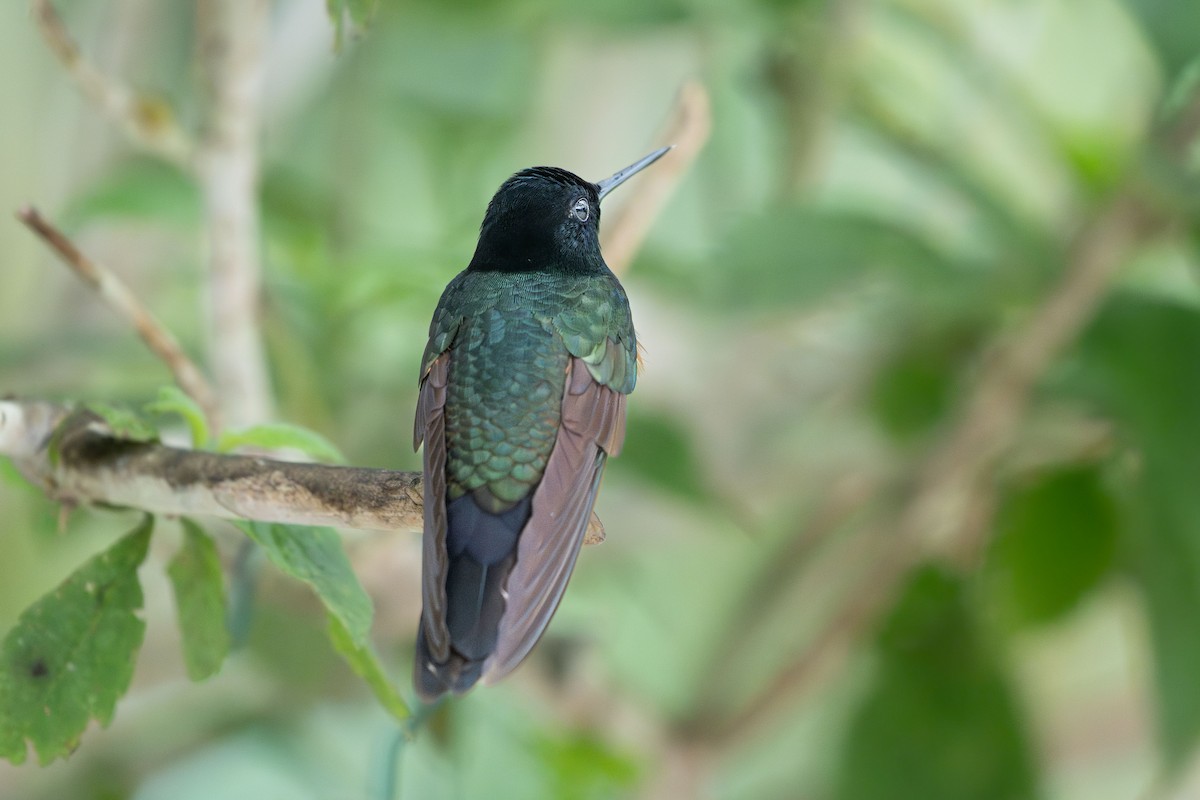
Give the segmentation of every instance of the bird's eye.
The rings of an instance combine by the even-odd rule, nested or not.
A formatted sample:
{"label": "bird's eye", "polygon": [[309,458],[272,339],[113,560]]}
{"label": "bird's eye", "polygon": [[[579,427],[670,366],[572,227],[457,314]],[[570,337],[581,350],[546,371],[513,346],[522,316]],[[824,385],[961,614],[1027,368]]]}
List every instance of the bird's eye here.
{"label": "bird's eye", "polygon": [[573,216],[580,222],[585,222],[589,219],[590,209],[588,202],[585,198],[579,198],[575,203],[572,209]]}

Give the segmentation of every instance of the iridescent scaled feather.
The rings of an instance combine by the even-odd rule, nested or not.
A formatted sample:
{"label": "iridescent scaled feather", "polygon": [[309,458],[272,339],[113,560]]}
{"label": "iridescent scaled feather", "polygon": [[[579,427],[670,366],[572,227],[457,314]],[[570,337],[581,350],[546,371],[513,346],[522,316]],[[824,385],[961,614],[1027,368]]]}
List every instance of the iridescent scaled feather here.
{"label": "iridescent scaled feather", "polygon": [[568,354],[584,359],[596,382],[628,395],[636,382],[636,341],[625,293],[612,274],[583,276],[536,272],[516,274],[463,272],[448,286],[436,311],[424,360],[425,369],[454,342],[454,355],[450,368],[446,439],[449,499],[486,487],[504,505],[522,498],[540,478],[559,426],[559,406]]}

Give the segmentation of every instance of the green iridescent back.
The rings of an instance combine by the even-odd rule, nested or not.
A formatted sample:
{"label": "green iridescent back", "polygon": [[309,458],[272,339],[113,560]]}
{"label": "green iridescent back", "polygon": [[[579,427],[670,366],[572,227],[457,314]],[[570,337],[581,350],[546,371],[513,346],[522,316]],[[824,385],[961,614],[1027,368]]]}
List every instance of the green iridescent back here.
{"label": "green iridescent back", "polygon": [[557,435],[569,355],[583,359],[597,382],[628,395],[636,383],[636,342],[626,294],[613,274],[463,271],[447,287],[434,314],[421,373],[445,350],[452,349],[446,407],[447,492],[449,501],[473,491],[496,514],[526,496],[539,483]]}

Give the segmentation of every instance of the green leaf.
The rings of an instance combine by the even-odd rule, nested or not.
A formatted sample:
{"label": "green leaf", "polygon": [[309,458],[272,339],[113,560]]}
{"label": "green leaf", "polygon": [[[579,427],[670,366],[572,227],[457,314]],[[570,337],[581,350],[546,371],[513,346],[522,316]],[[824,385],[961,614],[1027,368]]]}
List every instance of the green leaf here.
{"label": "green leaf", "polygon": [[884,428],[893,438],[903,441],[910,440],[928,431],[943,418],[951,398],[952,378],[945,365],[928,358],[926,354],[909,352],[903,354],[877,374],[871,390],[871,406]]}
{"label": "green leaf", "polygon": [[[1035,274],[1056,266],[1061,257],[1057,243],[1040,228],[1038,222],[1029,218],[991,185],[969,158],[964,158],[962,148],[948,148],[903,121],[883,102],[864,93],[855,93],[849,112],[852,119],[889,148],[896,163],[909,165],[960,197],[962,210],[976,218],[981,226],[975,246],[981,244],[993,251],[992,255],[975,258],[967,266],[984,267],[990,270],[1015,270],[1018,274],[1006,276],[1007,280],[1021,282],[1032,270]],[[974,299],[969,293],[979,291],[977,287],[957,281],[949,287],[948,297],[960,303]],[[939,286],[926,284],[919,287],[922,291],[939,290]],[[943,270],[945,278],[956,278],[955,272]]]}
{"label": "green leaf", "polygon": [[9,459],[0,459],[0,482],[15,487],[24,487],[29,485],[27,480]]}
{"label": "green leaf", "polygon": [[1200,469],[1200,310],[1163,299],[1126,293],[1113,297],[1083,338],[1076,379],[1086,393],[1117,420],[1140,453],[1140,467],[1129,482],[1129,523],[1122,549],[1146,602],[1155,662],[1155,682],[1161,734],[1169,769],[1181,767],[1200,739],[1200,640],[1195,631],[1195,621],[1200,618]]}
{"label": "green leaf", "polygon": [[[462,164],[466,158],[476,163],[481,129],[491,132],[488,138],[509,136],[508,127],[493,127],[498,123],[513,123],[523,118],[530,108],[527,86],[537,75],[539,61],[530,49],[528,34],[513,25],[462,25],[441,14],[406,14],[404,25],[380,27],[376,47],[386,48],[387,60],[372,62],[387,68],[376,67],[374,76],[387,101],[420,107],[422,113],[457,119],[471,118],[469,126],[437,124],[422,136],[424,157],[431,164]],[[439,75],[437,82],[421,78],[421,72]]]}
{"label": "green leaf", "polygon": [[1076,606],[1084,595],[1101,581],[1114,564],[1118,534],[1117,509],[1104,484],[1099,469],[1089,466],[1071,467],[1039,476],[1034,484],[1013,487],[1004,495],[997,519],[997,529],[988,564],[989,586],[995,592],[997,604],[1016,623],[1041,623],[1055,620]]}
{"label": "green leaf", "polygon": [[628,796],[635,788],[639,774],[638,763],[627,754],[619,753],[607,742],[589,732],[569,732],[564,735],[543,735],[534,741],[535,749],[544,762],[552,787],[551,796],[561,798],[597,799]]}
{"label": "green leaf", "polygon": [[699,461],[686,431],[674,420],[666,416],[639,412],[628,417],[625,445],[617,462],[620,470],[629,470],[650,485],[691,500],[702,500],[708,497],[700,471]]}
{"label": "green leaf", "polygon": [[1198,535],[1196,523],[1176,518],[1179,503],[1168,499],[1147,484],[1158,477],[1156,469],[1141,480],[1134,501],[1131,565],[1144,600],[1149,623],[1154,662],[1153,689],[1156,700],[1159,732],[1168,769],[1177,770],[1186,765],[1200,735],[1200,688],[1196,685],[1200,667],[1200,637],[1196,633],[1196,620],[1200,618],[1200,561],[1195,554],[1195,542],[1186,541],[1182,534]]}
{"label": "green leaf", "polygon": [[920,798],[924,800],[1006,800],[1036,796],[1030,751],[1010,689],[998,662],[980,641],[964,598],[964,588],[958,579],[932,567],[917,570],[878,636],[880,663],[875,683],[853,717],[842,755],[835,797],[841,800],[876,800],[880,798]]}
{"label": "green leaf", "polygon": [[358,25],[364,25],[368,22],[378,6],[379,0],[342,0],[350,15],[351,20]]}
{"label": "green leaf", "polygon": [[156,400],[144,406],[145,412],[161,414],[176,414],[183,418],[190,430],[193,448],[202,448],[210,445],[208,425],[205,413],[196,401],[176,386],[165,386],[159,388]]}
{"label": "green leaf", "polygon": [[967,277],[964,269],[933,245],[923,234],[902,224],[871,215],[820,207],[784,206],[753,217],[735,229],[723,245],[719,259],[723,266],[708,287],[709,301],[724,307],[794,307],[796,303],[813,304],[834,291],[843,290],[868,277],[890,276],[897,285],[916,288],[924,292],[945,292]]}
{"label": "green leaf", "polygon": [[339,51],[343,43],[345,19],[348,13],[351,22],[360,28],[367,24],[374,13],[378,4],[378,0],[326,0],[327,11],[335,29],[335,49]]}
{"label": "green leaf", "polygon": [[344,26],[347,0],[327,0],[326,4],[327,8],[327,12],[334,26],[334,41],[335,51],[340,51],[343,43],[344,31]]}
{"label": "green leaf", "polygon": [[1194,3],[1177,0],[1125,0],[1125,4],[1142,26],[1149,43],[1154,49],[1169,79],[1179,74],[1200,50],[1200,20]]}
{"label": "green leaf", "polygon": [[224,434],[218,439],[217,448],[218,452],[228,452],[241,447],[251,447],[271,450],[285,448],[292,448],[301,451],[317,460],[342,464],[346,460],[337,447],[320,434],[299,426],[285,423],[268,423]]}
{"label": "green leaf", "polygon": [[877,373],[871,386],[868,400],[870,408],[886,432],[898,441],[905,442],[911,441],[927,433],[943,420],[950,409],[962,366],[975,351],[980,339],[979,326],[966,321],[955,321],[948,325],[936,325],[923,330],[901,331],[891,339],[899,346]]}
{"label": "green leaf", "polygon": [[68,226],[75,227],[98,219],[127,218],[160,222],[183,228],[195,227],[201,216],[201,201],[195,182],[179,170],[156,159],[132,159],[119,164],[109,173],[103,176],[72,202],[63,217]]}
{"label": "green leaf", "polygon": [[196,682],[217,673],[230,649],[230,638],[226,623],[226,606],[221,563],[213,540],[195,523],[185,518],[181,520],[184,534],[183,545],[167,567],[175,595],[185,661],[189,677]]}
{"label": "green leaf", "polygon": [[373,648],[366,642],[355,642],[350,633],[337,617],[330,615],[328,619],[328,629],[329,637],[336,651],[344,658],[347,663],[368,685],[382,706],[398,721],[403,721],[411,716],[411,711],[381,665]]}
{"label": "green leaf", "polygon": [[264,549],[271,561],[283,572],[311,585],[326,607],[345,627],[353,643],[360,646],[366,645],[373,612],[371,600],[357,579],[343,550],[337,533],[329,527],[310,527],[259,522],[237,522],[237,526]]}
{"label": "green leaf", "polygon": [[83,405],[86,410],[102,418],[111,431],[114,437],[143,442],[157,442],[159,438],[157,430],[142,418],[127,410],[96,402],[90,402]]}
{"label": "green leaf", "polygon": [[136,613],[142,607],[143,596],[136,572],[146,556],[154,520],[149,514],[139,526],[107,550],[92,558],[55,589],[26,609],[0,646],[0,755],[16,764],[25,761],[27,741],[32,743],[42,765],[72,753],[92,717],[105,727],[111,721],[117,700],[128,689],[146,625]]}
{"label": "green leaf", "polygon": [[1186,109],[1193,99],[1200,91],[1200,54],[1196,54],[1186,65],[1168,89],[1161,106],[1162,117],[1167,120],[1172,121],[1179,117]]}

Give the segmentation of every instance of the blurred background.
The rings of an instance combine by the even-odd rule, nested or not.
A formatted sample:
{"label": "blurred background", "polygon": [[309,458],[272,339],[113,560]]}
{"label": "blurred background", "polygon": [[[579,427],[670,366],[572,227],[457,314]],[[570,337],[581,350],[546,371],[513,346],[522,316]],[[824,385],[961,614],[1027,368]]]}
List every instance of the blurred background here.
{"label": "blurred background", "polygon": [[[620,0],[604,3],[383,0],[363,27],[346,17],[341,48],[321,0],[271,3],[261,107],[262,323],[275,417],[319,430],[358,465],[418,469],[409,441],[419,355],[440,290],[469,260],[484,207],[501,180],[523,166],[552,163],[597,180],[650,150],[685,82],[698,81],[712,100],[712,137],[663,209],[624,277],[647,362],[631,402],[626,452],[610,464],[598,506],[609,540],[585,550],[549,635],[512,679],[454,702],[402,756],[405,798],[1189,798],[1200,796],[1200,128],[1200,7],[1189,0]],[[187,681],[164,563],[179,545],[178,528],[163,522],[143,571],[148,629],[132,687],[108,729],[91,728],[72,758],[45,768],[0,764],[2,798],[352,798],[377,786],[392,723],[326,644],[321,610],[305,589],[263,569],[249,642],[204,684]],[[0,211],[32,202],[126,280],[203,364],[205,356],[205,218],[194,178],[137,146],[87,101],[44,43],[26,3],[0,3]],[[7,215],[0,225],[0,394],[143,405],[171,378],[128,328]],[[200,120],[193,3],[60,0],[63,21],[90,60],[195,128]],[[60,525],[59,509],[0,461],[0,630],[136,519],[129,512],[79,511]],[[376,603],[375,643],[406,692],[418,606],[418,536],[348,534],[349,556]],[[643,176],[613,196],[606,221],[638,193]],[[213,522],[229,560],[237,535]]]}

